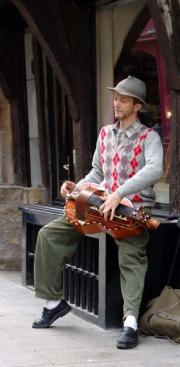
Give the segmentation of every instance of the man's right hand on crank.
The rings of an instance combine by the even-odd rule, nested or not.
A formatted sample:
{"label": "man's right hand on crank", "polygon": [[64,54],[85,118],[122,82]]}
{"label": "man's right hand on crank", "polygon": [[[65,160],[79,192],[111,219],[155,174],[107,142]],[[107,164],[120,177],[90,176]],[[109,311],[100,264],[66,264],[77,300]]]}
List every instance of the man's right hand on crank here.
{"label": "man's right hand on crank", "polygon": [[70,194],[73,190],[75,187],[75,183],[71,181],[65,181],[62,185],[60,189],[60,192],[61,196],[65,198],[67,194]]}

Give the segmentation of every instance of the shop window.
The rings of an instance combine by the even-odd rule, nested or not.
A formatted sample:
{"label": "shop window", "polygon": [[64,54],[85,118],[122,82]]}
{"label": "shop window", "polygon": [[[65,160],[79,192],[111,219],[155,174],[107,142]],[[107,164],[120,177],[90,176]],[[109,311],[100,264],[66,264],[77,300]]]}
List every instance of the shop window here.
{"label": "shop window", "polygon": [[141,79],[146,83],[147,91],[147,102],[149,106],[148,111],[143,111],[141,114],[141,121],[146,125],[155,129],[158,133],[160,135],[163,146],[164,154],[164,172],[162,178],[155,184],[156,198],[157,205],[164,206],[169,205],[169,177],[170,155],[170,123],[171,113],[169,93],[168,83],[167,83],[165,66],[163,60],[157,41],[156,32],[153,22],[150,20],[143,31],[138,38],[132,49],[126,54],[126,58],[120,63],[121,67],[119,71],[119,80],[130,75],[132,75]]}

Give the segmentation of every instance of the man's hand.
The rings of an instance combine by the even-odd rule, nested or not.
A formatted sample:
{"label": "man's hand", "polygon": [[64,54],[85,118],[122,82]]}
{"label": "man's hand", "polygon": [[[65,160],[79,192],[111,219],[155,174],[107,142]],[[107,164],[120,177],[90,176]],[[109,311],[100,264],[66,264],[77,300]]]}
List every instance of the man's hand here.
{"label": "man's hand", "polygon": [[105,215],[104,216],[104,219],[107,220],[109,214],[110,216],[110,220],[112,220],[115,214],[115,211],[117,207],[121,201],[122,199],[118,193],[119,192],[115,192],[107,196],[107,198],[101,198],[106,201],[101,205],[99,209],[101,214]]}
{"label": "man's hand", "polygon": [[73,190],[75,187],[75,183],[71,181],[65,181],[61,187],[60,192],[61,196],[65,198],[67,194],[70,194]]}

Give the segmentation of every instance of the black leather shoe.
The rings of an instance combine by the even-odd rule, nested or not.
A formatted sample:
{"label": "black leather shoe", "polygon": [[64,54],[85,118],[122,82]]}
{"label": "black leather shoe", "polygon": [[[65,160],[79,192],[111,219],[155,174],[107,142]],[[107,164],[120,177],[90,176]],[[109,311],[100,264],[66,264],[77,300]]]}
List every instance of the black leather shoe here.
{"label": "black leather shoe", "polygon": [[61,302],[54,308],[50,310],[46,308],[43,308],[43,310],[41,318],[39,320],[35,320],[32,325],[33,328],[47,328],[57,319],[64,316],[71,311],[71,307],[65,300],[61,300]]}
{"label": "black leather shoe", "polygon": [[133,328],[129,327],[122,327],[120,330],[120,334],[117,341],[117,348],[122,349],[127,349],[135,347],[138,345],[138,334],[136,329],[136,332]]}

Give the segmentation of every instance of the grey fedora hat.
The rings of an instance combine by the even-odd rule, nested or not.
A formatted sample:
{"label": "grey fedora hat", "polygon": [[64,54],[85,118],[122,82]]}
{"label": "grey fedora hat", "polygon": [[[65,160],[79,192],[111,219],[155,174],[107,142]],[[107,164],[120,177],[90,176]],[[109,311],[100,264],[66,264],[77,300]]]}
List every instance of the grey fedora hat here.
{"label": "grey fedora hat", "polygon": [[148,107],[148,106],[145,101],[146,97],[146,87],[145,83],[141,80],[132,76],[128,76],[127,78],[122,80],[114,87],[108,87],[108,89],[109,89],[118,93],[118,94],[130,96],[138,99],[144,106]]}

